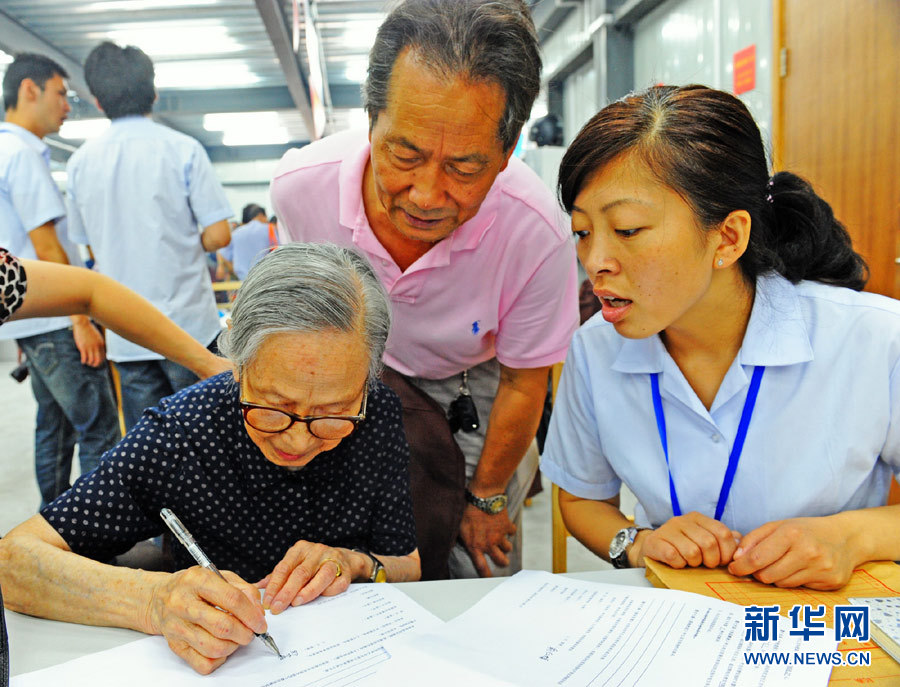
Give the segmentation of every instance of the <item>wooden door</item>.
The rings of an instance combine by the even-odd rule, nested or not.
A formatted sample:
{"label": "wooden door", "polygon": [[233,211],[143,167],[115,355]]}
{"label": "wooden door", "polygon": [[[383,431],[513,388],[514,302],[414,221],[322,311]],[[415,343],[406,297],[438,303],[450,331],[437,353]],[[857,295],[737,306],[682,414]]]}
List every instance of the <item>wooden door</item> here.
{"label": "wooden door", "polygon": [[900,267],[895,260],[900,254],[900,0],[774,0],[773,11],[774,24],[773,151],[774,168],[789,170],[809,179],[822,197],[828,200],[850,233],[857,251],[867,259],[871,273],[867,290],[900,298]]}

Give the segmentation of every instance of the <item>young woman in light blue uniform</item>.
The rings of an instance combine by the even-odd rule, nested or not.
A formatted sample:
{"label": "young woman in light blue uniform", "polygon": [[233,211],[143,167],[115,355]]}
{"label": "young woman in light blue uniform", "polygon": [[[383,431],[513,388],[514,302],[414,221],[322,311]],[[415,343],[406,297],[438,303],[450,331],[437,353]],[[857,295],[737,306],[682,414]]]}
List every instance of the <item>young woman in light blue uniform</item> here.
{"label": "young woman in light blue uniform", "polygon": [[[562,489],[560,503],[567,528],[588,547],[619,567],[642,565],[645,556],[677,567],[726,565],[732,573],[787,587],[838,588],[863,561],[900,559],[900,506],[884,506],[891,480],[900,470],[900,302],[861,291],[868,269],[829,207],[803,179],[783,171],[770,178],[759,130],[742,102],[729,94],[697,86],[653,88],[606,107],[584,127],[565,155],[560,169],[560,196],[571,217],[579,255],[603,310],[576,333],[565,365],[541,468]],[[617,508],[622,482],[638,497],[634,527]]]}

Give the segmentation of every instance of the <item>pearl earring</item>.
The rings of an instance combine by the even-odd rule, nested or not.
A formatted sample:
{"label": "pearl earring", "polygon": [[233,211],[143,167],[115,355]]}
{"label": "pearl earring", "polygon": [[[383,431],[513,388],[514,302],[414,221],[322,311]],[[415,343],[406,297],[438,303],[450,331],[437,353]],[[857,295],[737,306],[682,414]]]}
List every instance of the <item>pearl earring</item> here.
{"label": "pearl earring", "polygon": [[722,267],[724,263],[723,261],[724,260],[720,258],[717,262],[717,266]]}

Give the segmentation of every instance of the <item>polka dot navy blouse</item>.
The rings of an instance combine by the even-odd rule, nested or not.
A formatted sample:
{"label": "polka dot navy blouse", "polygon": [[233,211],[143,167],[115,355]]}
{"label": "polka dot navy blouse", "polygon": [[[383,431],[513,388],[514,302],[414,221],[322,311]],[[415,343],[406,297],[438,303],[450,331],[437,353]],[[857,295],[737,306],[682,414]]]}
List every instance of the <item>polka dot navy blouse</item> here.
{"label": "polka dot navy blouse", "polygon": [[0,324],[6,321],[23,302],[26,289],[26,276],[24,268],[18,260],[4,249],[0,247]]}
{"label": "polka dot navy blouse", "polygon": [[[238,404],[239,390],[230,373],[220,374],[162,400],[157,408],[151,408],[120,443],[104,455],[101,465],[41,511],[74,552],[103,562],[129,549],[134,543],[166,532],[158,510],[170,507],[220,569],[230,569],[252,583],[267,575],[293,543],[303,540],[350,548],[358,547],[388,555],[407,555],[416,547],[408,474],[408,449],[401,424],[400,405],[395,395],[379,382],[370,388],[366,420],[334,449],[320,454],[300,471],[293,472],[268,462],[246,434]],[[177,541],[172,545],[177,570],[192,566],[195,562]]]}

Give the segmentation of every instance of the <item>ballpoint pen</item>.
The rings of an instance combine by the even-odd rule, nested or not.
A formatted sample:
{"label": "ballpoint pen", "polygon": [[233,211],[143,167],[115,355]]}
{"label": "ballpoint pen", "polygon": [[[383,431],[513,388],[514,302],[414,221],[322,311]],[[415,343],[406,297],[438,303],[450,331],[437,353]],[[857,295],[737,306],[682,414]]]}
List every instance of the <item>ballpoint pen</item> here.
{"label": "ballpoint pen", "polygon": [[[160,512],[162,519],[177,539],[187,550],[199,565],[210,570],[227,582],[222,574],[206,555],[180,520],[169,508],[163,508]],[[269,649],[282,658],[280,651],[272,638],[268,633],[254,633]]]}

